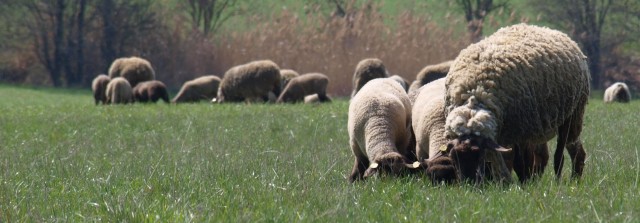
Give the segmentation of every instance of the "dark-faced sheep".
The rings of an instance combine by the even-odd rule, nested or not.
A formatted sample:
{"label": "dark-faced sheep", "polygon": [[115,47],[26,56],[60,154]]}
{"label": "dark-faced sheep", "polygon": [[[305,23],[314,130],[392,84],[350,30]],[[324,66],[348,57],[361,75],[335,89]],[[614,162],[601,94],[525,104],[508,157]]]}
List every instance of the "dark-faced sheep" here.
{"label": "dark-faced sheep", "polygon": [[111,104],[125,104],[133,102],[133,96],[132,87],[126,79],[122,77],[117,77],[112,79],[108,84],[106,90],[107,101]]}
{"label": "dark-faced sheep", "polygon": [[619,102],[624,103],[628,103],[631,99],[631,94],[628,87],[625,83],[621,82],[616,82],[606,89],[604,95],[604,102],[606,103]]}
{"label": "dark-faced sheep", "polygon": [[417,162],[413,163],[415,156],[409,147],[411,122],[411,108],[405,91],[396,81],[388,78],[373,79],[365,84],[350,102],[348,120],[348,130],[351,148],[355,158],[353,169],[349,178],[349,182],[360,180],[378,173],[394,175],[399,175],[419,166]]}
{"label": "dark-faced sheep", "polygon": [[92,89],[95,102],[96,105],[100,104],[98,103],[106,104],[108,103],[106,95],[106,88],[111,79],[106,75],[105,74],[101,74],[99,75],[93,79],[92,84]]}
{"label": "dark-faced sheep", "polygon": [[577,45],[566,34],[546,28],[523,24],[519,24],[501,29],[485,39],[462,50],[451,66],[446,78],[446,88],[445,107],[447,116],[445,126],[447,138],[452,139],[448,144],[446,149],[454,161],[459,157],[468,156],[478,162],[457,163],[465,179],[483,179],[484,163],[492,164],[492,174],[506,181],[510,181],[510,175],[497,151],[505,146],[510,147],[517,145],[540,145],[557,136],[558,140],[554,158],[554,169],[559,179],[561,175],[564,148],[568,149],[573,165],[573,177],[580,177],[583,171],[586,154],[579,136],[582,130],[583,116],[590,89],[590,78],[586,58]]}
{"label": "dark-faced sheep", "polygon": [[144,102],[142,103],[150,102],[155,103],[159,100],[162,99],[164,102],[169,103],[169,95],[165,84],[160,81],[156,80],[148,81],[141,82],[134,87],[133,92],[134,100],[138,102]]}
{"label": "dark-faced sheep", "polygon": [[153,68],[150,63],[146,60],[142,58],[136,57],[130,57],[128,58],[119,58],[115,60],[112,64],[109,69],[109,77],[113,79],[113,78],[118,77],[123,77],[134,87],[139,83],[144,81],[155,80],[155,72]]}
{"label": "dark-faced sheep", "polygon": [[357,64],[353,78],[353,91],[351,97],[353,98],[358,91],[369,81],[376,78],[384,78],[389,76],[387,71],[383,63],[380,59],[374,58],[369,58],[361,61]]}
{"label": "dark-faced sheep", "polygon": [[269,93],[272,92],[276,95],[280,95],[282,88],[279,67],[273,62],[269,60],[253,61],[243,65],[236,66],[228,70],[222,79],[218,92],[216,100],[218,103],[227,102],[260,101],[258,100],[269,101]]}
{"label": "dark-faced sheep", "polygon": [[425,66],[422,70],[420,70],[416,76],[416,78],[410,85],[408,91],[409,96],[412,102],[415,101],[415,97],[417,97],[418,92],[417,90],[421,87],[435,80],[442,78],[446,76],[453,61],[452,60],[437,64]]}
{"label": "dark-faced sheep", "polygon": [[203,100],[209,101],[216,98],[218,90],[221,80],[219,77],[212,75],[207,75],[185,82],[176,96],[172,100],[173,103],[196,102]]}
{"label": "dark-faced sheep", "polygon": [[277,100],[278,103],[291,103],[304,102],[305,96],[313,94],[317,94],[320,102],[330,102],[330,99],[326,95],[326,91],[329,80],[327,76],[323,74],[319,73],[307,73],[294,78],[292,78],[286,86]]}

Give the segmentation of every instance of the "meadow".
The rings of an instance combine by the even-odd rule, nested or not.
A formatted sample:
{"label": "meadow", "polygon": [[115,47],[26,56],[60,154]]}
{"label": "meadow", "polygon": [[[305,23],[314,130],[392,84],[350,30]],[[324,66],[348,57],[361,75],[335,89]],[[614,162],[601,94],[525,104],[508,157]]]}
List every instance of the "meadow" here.
{"label": "meadow", "polygon": [[377,178],[350,185],[345,178],[353,164],[346,128],[348,101],[344,99],[321,105],[215,104],[138,104],[123,106],[95,106],[89,90],[34,88],[0,85],[0,222],[79,222],[94,221],[119,222],[373,222],[637,222],[640,217],[640,164],[638,128],[638,113],[640,101],[636,100],[629,104],[603,104],[600,92],[594,94],[588,105],[582,138],[588,155],[584,175],[580,182],[570,180],[566,164],[562,181],[556,181],[550,164],[541,179],[525,184],[475,186],[471,185],[432,185],[427,177]]}

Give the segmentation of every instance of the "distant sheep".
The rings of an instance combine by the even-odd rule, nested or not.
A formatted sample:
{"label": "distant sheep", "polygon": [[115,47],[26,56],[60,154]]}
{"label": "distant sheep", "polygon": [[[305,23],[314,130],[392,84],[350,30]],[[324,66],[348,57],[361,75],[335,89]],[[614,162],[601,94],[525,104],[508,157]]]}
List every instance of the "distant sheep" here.
{"label": "distant sheep", "polygon": [[243,65],[236,66],[228,70],[223,77],[218,91],[216,100],[218,103],[227,102],[260,101],[258,100],[269,101],[269,93],[271,92],[279,96],[282,89],[280,71],[279,67],[273,62],[269,60],[253,61]]}
{"label": "distant sheep", "polygon": [[96,105],[100,104],[98,103],[106,104],[108,103],[106,95],[106,88],[111,79],[106,75],[105,74],[101,74],[99,75],[93,79],[92,84],[92,89],[95,102]]}
{"label": "distant sheep", "polygon": [[142,58],[136,57],[129,57],[127,58],[119,58],[115,60],[112,64],[109,69],[109,77],[113,79],[113,78],[118,77],[123,77],[134,87],[139,83],[144,81],[155,80],[155,72],[153,68],[150,63],[146,60]]}
{"label": "distant sheep", "polygon": [[546,142],[557,135],[558,140],[554,160],[554,169],[559,179],[564,159],[563,154],[565,146],[569,152],[573,165],[573,177],[581,177],[586,154],[579,136],[582,129],[583,117],[590,90],[590,78],[586,57],[577,45],[564,33],[546,28],[523,24],[503,28],[485,39],[462,50],[453,63],[446,79],[445,113],[447,114],[445,127],[447,139],[454,139],[448,143],[446,150],[452,158],[468,156],[477,162],[456,163],[457,167],[465,179],[483,180],[485,159],[491,166],[492,173],[496,178],[511,181],[510,173],[506,169],[503,159],[497,152],[506,149],[502,145],[509,147],[520,145],[538,145]]}
{"label": "distant sheep", "polygon": [[407,94],[396,81],[388,78],[373,79],[365,84],[350,102],[348,120],[348,130],[351,148],[355,158],[353,169],[349,178],[350,182],[361,180],[378,173],[397,175],[419,166],[419,163],[409,164],[416,159],[409,147],[411,122],[411,109]]}
{"label": "distant sheep", "polygon": [[605,91],[604,98],[604,102],[606,103],[619,102],[626,103],[630,102],[631,98],[631,94],[629,89],[627,85],[625,83],[621,82],[617,82],[608,87]]}
{"label": "distant sheep", "polygon": [[387,71],[384,65],[380,59],[374,58],[369,58],[361,61],[357,64],[353,78],[353,91],[351,97],[353,98],[358,91],[369,81],[376,78],[384,78],[389,76]]}
{"label": "distant sheep", "polygon": [[289,103],[304,102],[305,96],[313,94],[317,94],[320,102],[329,102],[330,100],[326,95],[327,86],[329,82],[329,78],[325,75],[320,73],[307,73],[294,78],[292,78],[286,86],[277,100],[278,103],[282,103],[286,102]]}
{"label": "distant sheep", "polygon": [[176,96],[172,100],[173,103],[196,102],[203,100],[209,101],[216,98],[218,90],[221,80],[219,77],[212,75],[205,75],[192,80],[185,82]]}
{"label": "distant sheep", "polygon": [[321,101],[318,95],[319,94],[310,94],[312,95],[305,96],[304,101],[305,104],[311,104],[315,103],[330,102],[332,100],[330,96],[326,95],[324,96],[329,99],[327,100]]}
{"label": "distant sheep", "polygon": [[399,83],[400,83],[403,88],[404,90],[405,88],[405,92],[407,92],[409,88],[409,84],[407,80],[404,78],[398,75],[393,75],[389,77],[394,80],[395,80]]}
{"label": "distant sheep", "polygon": [[107,99],[108,103],[113,104],[125,104],[133,102],[133,96],[132,87],[126,79],[122,77],[117,77],[112,79],[108,84],[106,90]]}
{"label": "distant sheep", "polygon": [[300,74],[294,70],[290,69],[281,69],[280,72],[282,83],[282,85],[281,85],[283,88],[286,87],[286,86],[290,80],[296,77],[300,76]]}
{"label": "distant sheep", "polygon": [[453,61],[448,61],[433,65],[429,65],[425,67],[416,75],[416,79],[411,84],[408,91],[409,96],[412,102],[415,101],[415,97],[417,97],[418,92],[417,90],[421,87],[435,80],[442,78],[446,76]]}
{"label": "distant sheep", "polygon": [[169,103],[169,95],[165,84],[160,81],[156,80],[141,82],[132,89],[133,91],[134,100],[138,102],[144,102],[142,103],[150,102],[155,103],[159,100],[162,99],[164,102]]}

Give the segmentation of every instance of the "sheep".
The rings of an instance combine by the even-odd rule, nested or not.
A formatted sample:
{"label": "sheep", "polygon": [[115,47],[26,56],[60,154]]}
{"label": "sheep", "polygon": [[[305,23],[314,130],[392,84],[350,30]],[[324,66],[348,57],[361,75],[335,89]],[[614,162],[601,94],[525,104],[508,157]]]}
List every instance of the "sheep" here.
{"label": "sheep", "polygon": [[211,100],[216,98],[221,79],[214,75],[205,75],[186,82],[182,86],[180,90],[176,96],[172,99],[172,103],[197,102],[201,100]]}
{"label": "sheep", "polygon": [[276,95],[280,95],[281,89],[281,78],[279,68],[273,61],[267,60],[261,60],[233,67],[227,71],[221,81],[215,101],[219,103],[222,103],[226,101],[233,102],[251,101],[260,100],[269,101],[269,93],[271,92]]}
{"label": "sheep", "polygon": [[389,76],[387,71],[384,65],[380,59],[374,58],[369,58],[360,61],[357,65],[353,77],[353,90],[351,95],[352,99],[358,91],[369,81],[376,78],[383,78]]}
{"label": "sheep", "polygon": [[590,77],[585,56],[576,44],[566,34],[547,28],[523,24],[519,24],[503,28],[485,39],[462,50],[454,61],[446,78],[445,115],[446,113],[445,136],[450,140],[445,150],[454,160],[461,156],[471,156],[476,162],[455,163],[464,179],[482,180],[484,160],[491,164],[491,173],[508,183],[511,179],[502,159],[497,152],[509,150],[502,146],[511,147],[515,145],[535,145],[545,143],[557,135],[558,140],[554,158],[554,170],[559,180],[561,176],[561,171],[564,160],[563,153],[565,146],[569,153],[573,164],[572,178],[579,178],[582,174],[586,155],[579,136],[582,130],[583,115],[590,90]]}
{"label": "sheep", "polygon": [[290,103],[303,102],[306,95],[317,94],[320,102],[330,102],[330,99],[326,95],[326,90],[329,80],[327,76],[323,74],[319,73],[307,73],[291,79],[282,92],[277,100],[277,103],[281,103],[286,102]]}
{"label": "sheep", "polygon": [[399,83],[400,83],[403,88],[405,91],[406,92],[408,91],[409,85],[408,81],[404,78],[398,75],[393,75],[389,77],[395,80]]}
{"label": "sheep", "polygon": [[133,95],[131,86],[125,78],[121,77],[117,77],[112,79],[108,84],[106,90],[106,94],[108,103],[113,104],[125,104],[133,102]]}
{"label": "sheep", "polygon": [[281,86],[283,87],[287,86],[288,82],[292,79],[296,77],[300,76],[300,74],[294,70],[290,69],[284,69],[280,70],[280,71],[282,83]]}
{"label": "sheep", "polygon": [[111,79],[106,75],[104,74],[100,74],[93,79],[92,84],[92,89],[95,102],[96,106],[100,103],[105,104],[107,104],[106,89],[107,86]]}
{"label": "sheep", "polygon": [[411,169],[419,167],[419,162],[414,162],[415,156],[409,147],[411,120],[411,110],[407,94],[396,81],[388,78],[373,79],[365,84],[350,102],[348,117],[348,132],[350,140],[350,144],[355,160],[352,172],[349,177],[350,182],[362,180],[379,172],[385,174],[398,175]]}
{"label": "sheep", "polygon": [[142,58],[136,57],[129,57],[127,58],[119,58],[115,60],[112,64],[109,69],[109,77],[113,79],[113,78],[118,77],[123,77],[128,80],[130,84],[133,88],[139,83],[144,81],[155,80],[155,72],[153,68],[150,63],[146,60]]}
{"label": "sheep", "polygon": [[607,103],[617,102],[628,103],[631,99],[631,95],[628,87],[625,83],[621,82],[617,82],[608,87],[605,91],[604,98],[604,102]]}
{"label": "sheep", "polygon": [[448,61],[433,65],[429,65],[423,68],[416,76],[416,80],[413,81],[409,87],[408,92],[411,101],[413,102],[419,93],[418,89],[424,85],[438,79],[442,78],[446,76],[453,61]]}
{"label": "sheep", "polygon": [[165,84],[160,81],[156,80],[152,80],[148,81],[141,82],[135,86],[132,90],[133,92],[134,100],[138,102],[151,102],[156,103],[160,99],[169,104],[169,95]]}
{"label": "sheep", "polygon": [[[312,95],[305,96],[304,101],[305,104],[322,103],[322,101],[320,99],[318,94],[310,94]],[[330,96],[329,95],[325,95],[325,96],[328,100],[323,101],[325,102],[331,102],[332,100]]]}

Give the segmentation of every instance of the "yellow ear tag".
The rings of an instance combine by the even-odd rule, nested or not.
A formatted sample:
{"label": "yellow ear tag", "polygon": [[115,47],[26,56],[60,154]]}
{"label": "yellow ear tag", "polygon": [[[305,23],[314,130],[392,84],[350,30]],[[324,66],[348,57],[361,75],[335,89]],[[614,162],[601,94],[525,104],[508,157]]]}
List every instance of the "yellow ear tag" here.
{"label": "yellow ear tag", "polygon": [[446,145],[442,145],[439,149],[440,151],[445,152],[446,152],[447,148],[447,146]]}

